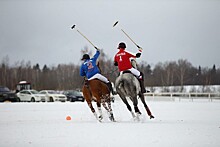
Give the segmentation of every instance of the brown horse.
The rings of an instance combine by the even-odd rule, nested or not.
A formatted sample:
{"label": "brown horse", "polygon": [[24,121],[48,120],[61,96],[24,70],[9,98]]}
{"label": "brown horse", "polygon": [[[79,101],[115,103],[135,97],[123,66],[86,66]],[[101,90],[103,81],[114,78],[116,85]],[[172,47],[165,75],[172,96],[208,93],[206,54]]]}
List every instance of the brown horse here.
{"label": "brown horse", "polygon": [[[102,114],[101,105],[101,103],[106,110],[107,110],[109,117],[109,118],[111,121],[115,121],[112,110],[111,106],[110,93],[110,92],[106,84],[101,81],[97,79],[93,79],[85,82],[86,84],[83,85],[82,91],[85,98],[89,107],[96,118],[97,120],[101,121],[103,118]],[[97,114],[95,110],[92,105],[92,100],[95,100],[98,108],[99,113],[99,117]],[[107,102],[107,106],[106,104]]]}

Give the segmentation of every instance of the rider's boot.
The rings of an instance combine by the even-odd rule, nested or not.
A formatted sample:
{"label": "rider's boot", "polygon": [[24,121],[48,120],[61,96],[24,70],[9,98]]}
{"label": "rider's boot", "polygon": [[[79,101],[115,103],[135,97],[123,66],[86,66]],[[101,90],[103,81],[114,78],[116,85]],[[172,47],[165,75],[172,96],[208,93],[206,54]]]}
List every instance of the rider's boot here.
{"label": "rider's boot", "polygon": [[144,84],[144,76],[142,72],[139,73],[141,73],[139,77],[138,76],[138,80],[140,84],[141,89],[141,93],[146,93],[146,90]]}
{"label": "rider's boot", "polygon": [[114,91],[112,86],[111,82],[108,82],[107,85],[109,89],[112,94],[112,95],[116,95],[118,93]]}

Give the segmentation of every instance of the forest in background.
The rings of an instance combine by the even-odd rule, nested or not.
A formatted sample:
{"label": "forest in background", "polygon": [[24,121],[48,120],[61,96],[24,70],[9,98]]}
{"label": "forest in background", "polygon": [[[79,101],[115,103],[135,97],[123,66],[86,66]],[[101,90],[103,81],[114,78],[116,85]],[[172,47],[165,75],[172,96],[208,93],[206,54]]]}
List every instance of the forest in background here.
{"label": "forest in background", "polygon": [[[38,90],[49,89],[60,90],[77,89],[81,89],[83,82],[83,77],[80,77],[79,73],[80,65],[75,65],[74,63],[66,64],[60,64],[56,66],[49,66],[45,64],[41,68],[38,63],[32,65],[30,61],[18,61],[12,65],[9,64],[10,58],[7,56],[0,61],[0,86],[6,86],[12,90],[14,90],[16,85],[20,81],[26,81],[32,83],[32,88]],[[138,65],[138,69],[144,73],[145,85],[149,87],[158,86],[173,86],[196,85],[220,85],[220,68],[218,68],[214,65],[211,67],[194,67],[190,62],[185,59],[180,59],[177,61],[168,61],[164,63],[159,62],[152,68],[148,63],[144,62],[140,62]],[[117,67],[113,66],[113,60],[109,58],[102,52],[99,58],[99,65],[101,69],[102,74],[107,77],[110,81],[114,83],[118,73]]]}

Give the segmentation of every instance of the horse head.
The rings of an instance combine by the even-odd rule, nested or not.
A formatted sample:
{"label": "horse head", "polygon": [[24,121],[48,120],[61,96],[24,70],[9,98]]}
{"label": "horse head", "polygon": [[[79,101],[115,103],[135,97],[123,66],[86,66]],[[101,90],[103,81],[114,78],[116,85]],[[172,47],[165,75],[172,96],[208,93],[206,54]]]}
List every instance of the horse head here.
{"label": "horse head", "polygon": [[133,68],[137,69],[138,65],[137,67],[137,63],[135,59],[131,59],[131,64]]}

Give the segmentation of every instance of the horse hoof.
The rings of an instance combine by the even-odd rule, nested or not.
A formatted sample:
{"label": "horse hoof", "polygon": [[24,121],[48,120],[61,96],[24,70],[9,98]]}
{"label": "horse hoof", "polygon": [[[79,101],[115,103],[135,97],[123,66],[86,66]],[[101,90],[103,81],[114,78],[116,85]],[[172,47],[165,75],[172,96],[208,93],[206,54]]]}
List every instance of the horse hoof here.
{"label": "horse hoof", "polygon": [[110,121],[114,121],[113,122],[115,121],[112,111],[111,113],[110,111],[109,116]]}
{"label": "horse hoof", "polygon": [[115,119],[114,118],[110,118],[109,117],[110,121],[115,122]]}
{"label": "horse hoof", "polygon": [[152,115],[151,114],[150,119],[154,119],[154,116]]}
{"label": "horse hoof", "polygon": [[98,118],[99,118],[99,120],[100,122],[103,118],[104,117],[100,115]]}

